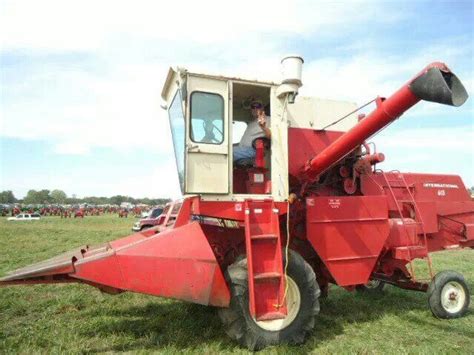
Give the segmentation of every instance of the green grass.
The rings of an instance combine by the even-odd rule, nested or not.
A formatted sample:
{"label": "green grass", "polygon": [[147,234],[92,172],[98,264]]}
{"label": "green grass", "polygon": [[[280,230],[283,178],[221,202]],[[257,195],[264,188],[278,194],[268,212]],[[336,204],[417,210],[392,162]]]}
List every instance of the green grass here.
{"label": "green grass", "polygon": [[[247,352],[229,339],[224,332],[214,308],[131,293],[110,296],[88,286],[76,284],[58,285],[15,286],[0,288],[0,353],[38,353],[63,352],[72,353],[129,351],[136,352],[194,353]],[[474,349],[474,314],[472,308],[465,318],[447,321],[434,319],[428,308],[426,294],[401,290],[389,285],[381,298],[351,293],[337,287],[332,288],[328,299],[322,301],[321,312],[312,336],[303,346],[282,346],[267,348],[262,353],[431,353],[472,353]],[[57,217],[49,217],[37,222],[17,223],[0,218],[0,276],[7,271],[39,261],[84,244],[96,244],[129,234],[134,218],[120,219],[116,215],[63,220]],[[474,250],[441,252],[432,256],[435,270],[451,269],[463,273],[472,291],[474,287]]]}

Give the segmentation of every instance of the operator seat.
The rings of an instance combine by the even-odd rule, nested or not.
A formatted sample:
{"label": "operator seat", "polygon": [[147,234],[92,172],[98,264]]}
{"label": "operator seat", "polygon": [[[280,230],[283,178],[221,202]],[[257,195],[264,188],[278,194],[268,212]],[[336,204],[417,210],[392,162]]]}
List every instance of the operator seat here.
{"label": "operator seat", "polygon": [[233,193],[252,194],[266,194],[271,192],[271,187],[270,178],[268,173],[270,169],[270,148],[271,144],[270,139],[264,137],[260,137],[253,140],[252,145],[256,151],[256,156],[253,158],[240,159],[234,163],[233,176]]}
{"label": "operator seat", "polygon": [[263,143],[264,162],[265,162],[264,166],[258,166],[259,162],[255,161],[257,160],[258,152],[255,158],[246,158],[235,161],[234,164],[235,167],[246,168],[259,167],[261,168],[269,166],[269,155],[270,151],[271,143],[270,139],[265,137],[260,137],[255,139],[254,139],[252,143],[252,147],[257,151],[258,150],[257,145],[259,145],[257,142],[259,141]]}

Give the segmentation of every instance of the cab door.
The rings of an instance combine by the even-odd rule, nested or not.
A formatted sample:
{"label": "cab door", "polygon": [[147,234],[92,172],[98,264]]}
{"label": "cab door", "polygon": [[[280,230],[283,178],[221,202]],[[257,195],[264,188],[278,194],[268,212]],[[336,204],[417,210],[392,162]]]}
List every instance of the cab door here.
{"label": "cab door", "polygon": [[228,81],[205,77],[189,75],[187,79],[187,97],[186,114],[188,127],[185,142],[186,161],[185,192],[189,194],[229,194],[229,118],[228,100],[229,94]]}

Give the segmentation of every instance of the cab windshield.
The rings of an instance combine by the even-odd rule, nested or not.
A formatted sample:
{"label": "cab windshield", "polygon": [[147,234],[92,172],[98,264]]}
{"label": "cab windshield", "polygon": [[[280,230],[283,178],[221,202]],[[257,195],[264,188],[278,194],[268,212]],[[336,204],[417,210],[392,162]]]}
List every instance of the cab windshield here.
{"label": "cab windshield", "polygon": [[184,114],[182,108],[182,102],[181,97],[180,90],[178,90],[175,95],[171,104],[168,110],[169,117],[173,143],[178,174],[181,191],[184,194],[184,160],[185,138],[185,121]]}

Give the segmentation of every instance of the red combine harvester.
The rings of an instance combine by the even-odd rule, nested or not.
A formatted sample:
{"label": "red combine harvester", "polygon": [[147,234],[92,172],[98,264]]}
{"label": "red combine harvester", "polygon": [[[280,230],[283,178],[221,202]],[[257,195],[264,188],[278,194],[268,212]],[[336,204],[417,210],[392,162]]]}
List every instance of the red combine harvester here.
{"label": "red combine harvester", "polygon": [[[351,290],[379,291],[386,283],[406,289],[427,292],[432,313],[438,318],[455,318],[464,315],[469,306],[470,294],[462,275],[452,271],[434,273],[430,258],[430,252],[463,247],[474,248],[474,205],[460,177],[449,175],[385,172],[375,167],[385,158],[365,141],[421,100],[456,106],[462,105],[469,96],[459,80],[443,62],[430,64],[391,97],[375,99],[376,107],[368,116],[357,115],[357,106],[353,103],[296,96],[301,85],[302,58],[288,57],[283,60],[284,80],[281,84],[193,73],[180,69],[169,71],[162,94],[169,116],[180,183],[184,198],[165,207],[159,226],[95,247],[85,246],[55,258],[11,272],[0,280],[0,285],[78,282],[87,284],[112,294],[129,291],[182,300],[217,307],[228,335],[251,350],[283,342],[302,343],[313,328],[319,312],[319,296],[327,296],[329,283]],[[233,142],[238,141],[238,131],[250,120],[249,103],[257,97],[262,102],[271,118],[272,142],[255,139],[256,158],[249,162],[233,162]],[[429,275],[421,278],[413,263],[414,259],[425,259],[428,264]]]}

